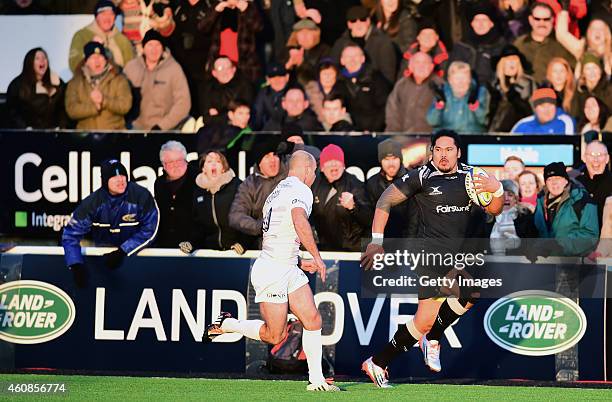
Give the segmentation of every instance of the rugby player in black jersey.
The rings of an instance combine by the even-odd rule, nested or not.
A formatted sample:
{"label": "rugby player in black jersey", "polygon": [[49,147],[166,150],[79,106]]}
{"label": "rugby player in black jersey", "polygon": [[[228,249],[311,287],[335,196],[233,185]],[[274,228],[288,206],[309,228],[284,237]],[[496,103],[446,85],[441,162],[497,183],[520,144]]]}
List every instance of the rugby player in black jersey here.
{"label": "rugby player in black jersey", "polygon": [[[372,226],[372,241],[367,247],[361,261],[363,268],[371,269],[375,254],[385,253],[382,247],[383,235],[389,215],[390,208],[404,201],[413,196],[419,209],[420,220],[417,236],[425,242],[433,242],[449,251],[459,251],[457,245],[450,239],[459,239],[465,237],[472,203],[466,191],[465,180],[469,167],[458,162],[461,155],[459,134],[450,130],[440,130],[433,134],[431,140],[432,158],[426,165],[410,171],[390,185],[378,200]],[[439,372],[441,368],[439,356],[440,350],[440,340],[444,330],[471,307],[475,301],[472,294],[446,298],[440,305],[438,289],[431,287],[420,287],[418,308],[414,317],[404,325],[400,326],[389,343],[379,352],[363,362],[362,369],[378,387],[385,388],[390,387],[386,368],[393,359],[409,349],[418,341],[424,356],[425,363],[432,371]],[[489,192],[494,194],[493,201],[484,209],[493,216],[501,213],[503,206],[503,189],[501,184],[495,177],[474,176],[474,187],[477,193]],[[442,277],[454,267],[436,267],[433,271],[425,272],[417,270],[418,275],[430,274],[434,272],[434,276]]]}

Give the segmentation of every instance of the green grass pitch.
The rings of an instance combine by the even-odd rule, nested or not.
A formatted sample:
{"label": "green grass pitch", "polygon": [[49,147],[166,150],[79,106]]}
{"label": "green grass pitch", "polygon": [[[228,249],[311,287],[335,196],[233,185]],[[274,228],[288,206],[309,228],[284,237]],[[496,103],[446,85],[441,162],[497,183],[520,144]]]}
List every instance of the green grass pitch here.
{"label": "green grass pitch", "polygon": [[[233,401],[273,401],[277,402],[289,400],[370,401],[378,402],[383,401],[472,401],[476,400],[515,401],[583,401],[612,400],[612,391],[607,389],[526,387],[513,386],[507,387],[495,386],[423,384],[400,384],[391,389],[377,389],[370,383],[357,383],[353,382],[337,383],[347,391],[339,393],[314,393],[305,391],[306,382],[296,381],[282,381],[182,378],[156,378],[132,377],[4,374],[0,376],[0,382],[3,388],[0,394],[0,400],[29,400],[33,401],[48,400],[119,401],[214,401],[218,402]],[[9,394],[6,390],[7,383],[58,383],[65,382],[68,392],[64,396],[35,394],[21,395]]]}

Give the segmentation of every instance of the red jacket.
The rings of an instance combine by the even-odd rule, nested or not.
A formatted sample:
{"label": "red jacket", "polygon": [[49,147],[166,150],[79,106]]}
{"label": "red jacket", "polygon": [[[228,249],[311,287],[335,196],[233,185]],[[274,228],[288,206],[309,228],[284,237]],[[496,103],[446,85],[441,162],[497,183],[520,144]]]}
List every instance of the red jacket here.
{"label": "red jacket", "polygon": [[[569,32],[573,34],[577,38],[581,37],[579,28],[578,21],[586,16],[587,12],[587,7],[586,0],[570,0],[569,13],[570,17],[569,28]],[[556,0],[538,0],[538,2],[544,3],[550,6],[554,11],[556,16],[562,9],[560,3]]]}

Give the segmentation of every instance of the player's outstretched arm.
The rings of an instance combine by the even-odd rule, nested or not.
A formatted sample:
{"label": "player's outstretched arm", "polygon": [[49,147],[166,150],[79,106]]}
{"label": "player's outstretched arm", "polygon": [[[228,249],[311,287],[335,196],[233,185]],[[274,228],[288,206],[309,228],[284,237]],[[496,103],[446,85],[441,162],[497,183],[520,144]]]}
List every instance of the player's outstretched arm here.
{"label": "player's outstretched arm", "polygon": [[324,283],[326,275],[326,267],[321,257],[313,235],[306,211],[302,208],[296,207],[291,210],[292,221],[296,232],[303,246],[314,258],[314,262],[317,266],[322,280]]}
{"label": "player's outstretched arm", "polygon": [[384,231],[388,220],[391,207],[399,204],[409,198],[403,193],[392,183],[383,193],[377,202],[372,225],[372,242],[367,247],[361,258],[361,266],[366,270],[371,269],[375,255],[378,254],[384,253],[384,250],[382,246]]}

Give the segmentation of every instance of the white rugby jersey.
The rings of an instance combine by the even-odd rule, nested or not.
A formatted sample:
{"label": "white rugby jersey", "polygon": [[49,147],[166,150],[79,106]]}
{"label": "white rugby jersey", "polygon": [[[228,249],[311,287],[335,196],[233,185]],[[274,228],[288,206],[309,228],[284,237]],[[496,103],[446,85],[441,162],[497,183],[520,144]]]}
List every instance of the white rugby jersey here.
{"label": "white rugby jersey", "polygon": [[311,189],[296,177],[290,176],[280,182],[267,198],[263,208],[263,238],[261,258],[272,260],[293,265],[297,264],[300,241],[293,224],[291,210],[296,207],[304,209],[309,217],[312,210],[313,197]]}

